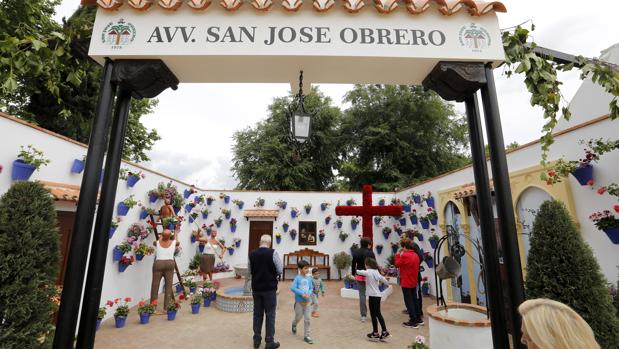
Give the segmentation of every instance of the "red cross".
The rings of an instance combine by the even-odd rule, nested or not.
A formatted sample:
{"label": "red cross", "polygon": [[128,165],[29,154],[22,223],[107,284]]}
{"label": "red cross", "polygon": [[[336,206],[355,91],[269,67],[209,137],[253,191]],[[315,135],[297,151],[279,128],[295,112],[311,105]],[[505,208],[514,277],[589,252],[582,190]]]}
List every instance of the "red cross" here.
{"label": "red cross", "polygon": [[389,206],[372,206],[372,185],[363,185],[362,193],[363,195],[362,206],[337,206],[335,211],[338,216],[362,216],[362,226],[363,236],[368,238],[373,241],[373,216],[400,216],[403,214],[403,210],[402,206],[393,205]]}

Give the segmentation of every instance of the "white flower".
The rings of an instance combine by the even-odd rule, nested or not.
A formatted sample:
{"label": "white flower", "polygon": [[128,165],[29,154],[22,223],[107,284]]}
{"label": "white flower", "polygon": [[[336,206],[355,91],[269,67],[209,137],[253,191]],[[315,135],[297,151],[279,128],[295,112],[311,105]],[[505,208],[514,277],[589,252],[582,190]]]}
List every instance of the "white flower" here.
{"label": "white flower", "polygon": [[425,342],[425,338],[423,336],[419,335],[418,334],[415,338],[415,342],[419,344],[424,344]]}

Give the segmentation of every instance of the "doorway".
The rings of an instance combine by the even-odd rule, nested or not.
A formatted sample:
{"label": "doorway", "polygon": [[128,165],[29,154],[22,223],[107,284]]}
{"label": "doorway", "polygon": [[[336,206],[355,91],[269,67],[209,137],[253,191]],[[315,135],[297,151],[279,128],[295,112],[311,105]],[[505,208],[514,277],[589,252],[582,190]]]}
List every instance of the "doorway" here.
{"label": "doorway", "polygon": [[59,232],[60,250],[60,268],[56,282],[56,285],[62,286],[64,282],[65,273],[67,265],[67,258],[68,254],[73,231],[75,216],[75,212],[61,211],[57,211],[58,225]]}
{"label": "doorway", "polygon": [[250,221],[249,238],[248,250],[248,254],[259,247],[260,240],[261,236],[266,234],[273,238],[273,221]]}

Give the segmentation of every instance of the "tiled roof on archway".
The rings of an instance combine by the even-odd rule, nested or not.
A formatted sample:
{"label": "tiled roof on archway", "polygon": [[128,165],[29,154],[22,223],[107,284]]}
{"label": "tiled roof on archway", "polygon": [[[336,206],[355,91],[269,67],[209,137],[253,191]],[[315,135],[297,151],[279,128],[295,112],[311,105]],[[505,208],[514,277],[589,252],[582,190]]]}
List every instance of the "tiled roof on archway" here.
{"label": "tiled roof on archway", "polygon": [[406,0],[402,1],[394,0],[249,0],[122,0],[81,0],[82,5],[96,5],[100,8],[111,11],[115,11],[122,7],[129,7],[136,11],[146,11],[155,7],[170,11],[176,11],[183,7],[187,7],[195,11],[208,11],[209,6],[218,5],[229,11],[235,11],[244,6],[250,6],[257,11],[268,11],[276,7],[280,7],[289,12],[295,12],[305,6],[311,6],[315,11],[322,12],[343,10],[352,14],[362,11],[367,11],[373,6],[374,10],[384,14],[388,14],[397,11],[406,11],[414,16],[430,11],[438,11],[447,17],[462,11],[466,11],[472,16],[481,16],[496,12],[507,12],[503,2],[495,1],[457,0]]}

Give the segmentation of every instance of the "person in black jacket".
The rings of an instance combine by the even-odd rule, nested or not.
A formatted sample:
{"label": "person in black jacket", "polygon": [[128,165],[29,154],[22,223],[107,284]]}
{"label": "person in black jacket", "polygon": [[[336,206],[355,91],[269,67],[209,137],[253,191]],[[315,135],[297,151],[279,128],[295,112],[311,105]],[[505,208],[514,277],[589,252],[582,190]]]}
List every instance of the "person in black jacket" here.
{"label": "person in black jacket", "polygon": [[361,247],[353,251],[352,269],[352,273],[356,280],[358,285],[360,313],[361,321],[365,322],[367,318],[366,291],[365,277],[356,274],[356,270],[366,270],[365,263],[366,258],[376,258],[371,248],[371,242],[369,238],[363,237],[360,242]]}

